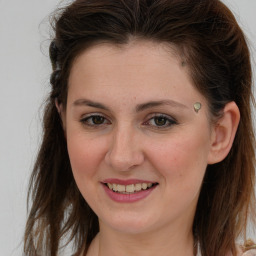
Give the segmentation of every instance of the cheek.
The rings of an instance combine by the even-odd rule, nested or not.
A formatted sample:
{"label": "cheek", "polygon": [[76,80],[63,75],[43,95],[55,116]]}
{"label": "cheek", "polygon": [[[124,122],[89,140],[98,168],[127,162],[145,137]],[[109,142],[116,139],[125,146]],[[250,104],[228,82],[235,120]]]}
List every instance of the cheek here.
{"label": "cheek", "polygon": [[175,137],[158,144],[154,143],[155,147],[149,152],[152,163],[159,172],[166,180],[167,183],[175,183],[175,185],[185,189],[191,187],[195,185],[196,187],[200,185],[202,181],[207,165],[207,158],[209,150],[208,146],[209,142],[208,136],[207,134],[203,135],[198,133],[193,133],[193,135],[187,134],[187,136],[175,136]]}
{"label": "cheek", "polygon": [[104,141],[101,139],[101,143],[96,143],[100,140],[87,138],[84,134],[75,133],[67,133],[67,137],[68,151],[70,159],[72,169],[74,176],[78,183],[84,179],[94,176],[97,172],[96,171],[101,162],[102,158],[104,158]]}

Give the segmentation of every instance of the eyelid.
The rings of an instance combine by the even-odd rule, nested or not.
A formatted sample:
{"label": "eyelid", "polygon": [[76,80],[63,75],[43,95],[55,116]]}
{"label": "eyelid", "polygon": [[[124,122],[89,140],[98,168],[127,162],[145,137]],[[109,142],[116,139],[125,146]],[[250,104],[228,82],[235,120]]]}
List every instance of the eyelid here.
{"label": "eyelid", "polygon": [[164,129],[169,128],[174,125],[178,124],[177,120],[171,116],[166,114],[160,113],[154,113],[152,114],[147,117],[147,121],[143,122],[143,125],[149,125],[148,122],[154,118],[161,117],[166,119],[169,124],[161,126],[153,125],[151,125],[152,128],[157,129]]}
{"label": "eyelid", "polygon": [[[111,122],[110,122],[108,117],[105,115],[101,113],[100,113],[95,112],[91,113],[84,115],[80,118],[80,121],[83,125],[91,127],[98,127],[103,126],[107,124],[111,124]],[[106,124],[105,122],[102,124],[90,124],[87,122],[85,121],[87,121],[91,118],[93,118],[94,117],[101,117],[105,119],[103,120],[108,122]]]}
{"label": "eyelid", "polygon": [[172,122],[177,122],[177,120],[172,116],[168,114],[166,114],[159,112],[160,113],[156,112],[155,113],[149,114],[147,117],[148,120],[155,117],[164,117],[168,119],[169,120],[174,121]]}
{"label": "eyelid", "polygon": [[[174,125],[178,124],[177,120],[173,117],[167,114],[161,113],[152,113],[147,116],[146,119],[147,120],[142,123],[143,126],[148,126],[149,128],[158,129],[167,129]],[[110,118],[104,114],[96,112],[92,112],[82,116],[79,121],[85,126],[87,127],[98,128],[111,124]],[[154,125],[150,124],[150,121],[155,118],[162,118],[166,119],[166,124],[162,125],[158,125],[156,124]],[[89,121],[91,117],[92,118],[95,117],[102,117],[104,120],[104,122],[99,124],[91,123],[91,125]]]}

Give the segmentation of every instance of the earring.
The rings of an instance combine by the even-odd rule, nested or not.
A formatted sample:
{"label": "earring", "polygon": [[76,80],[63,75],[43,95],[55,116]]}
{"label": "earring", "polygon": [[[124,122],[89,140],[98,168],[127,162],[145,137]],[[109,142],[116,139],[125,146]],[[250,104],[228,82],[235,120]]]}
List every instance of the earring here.
{"label": "earring", "polygon": [[202,104],[201,106],[201,103],[197,102],[194,104],[194,109],[197,114],[201,108]]}

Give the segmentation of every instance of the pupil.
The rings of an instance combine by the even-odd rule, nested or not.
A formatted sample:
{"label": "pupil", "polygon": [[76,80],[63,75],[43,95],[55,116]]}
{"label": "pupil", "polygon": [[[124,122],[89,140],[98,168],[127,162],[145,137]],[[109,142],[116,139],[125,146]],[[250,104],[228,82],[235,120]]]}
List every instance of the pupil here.
{"label": "pupil", "polygon": [[156,125],[162,126],[166,124],[166,118],[164,117],[155,117],[155,121]]}
{"label": "pupil", "polygon": [[93,119],[93,123],[96,124],[102,124],[104,122],[104,118],[100,116],[94,116]]}

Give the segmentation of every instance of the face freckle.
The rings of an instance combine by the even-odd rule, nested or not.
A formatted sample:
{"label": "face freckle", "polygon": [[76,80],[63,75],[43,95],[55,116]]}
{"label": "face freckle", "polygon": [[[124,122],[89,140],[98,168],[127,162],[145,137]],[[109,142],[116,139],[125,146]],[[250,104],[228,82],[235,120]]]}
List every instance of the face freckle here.
{"label": "face freckle", "polygon": [[[203,105],[207,104],[206,100],[194,87],[185,69],[181,68],[179,59],[166,50],[166,45],[143,41],[136,41],[120,47],[109,44],[97,45],[83,52],[75,61],[72,67],[69,79],[69,87],[65,121],[68,150],[73,173],[78,187],[87,202],[99,218],[101,228],[117,230],[121,232],[137,233],[155,230],[161,227],[181,226],[189,227],[192,222],[211,147],[211,130],[207,117],[206,108],[202,108],[197,115],[194,111],[193,104],[200,101]],[[129,198],[134,199],[129,201],[125,195],[117,196],[105,183],[129,183],[135,183],[156,184],[143,197],[137,200],[139,193],[135,191]],[[120,190],[124,188],[121,184],[116,184]],[[95,115],[98,119],[99,123],[95,123]]]}

